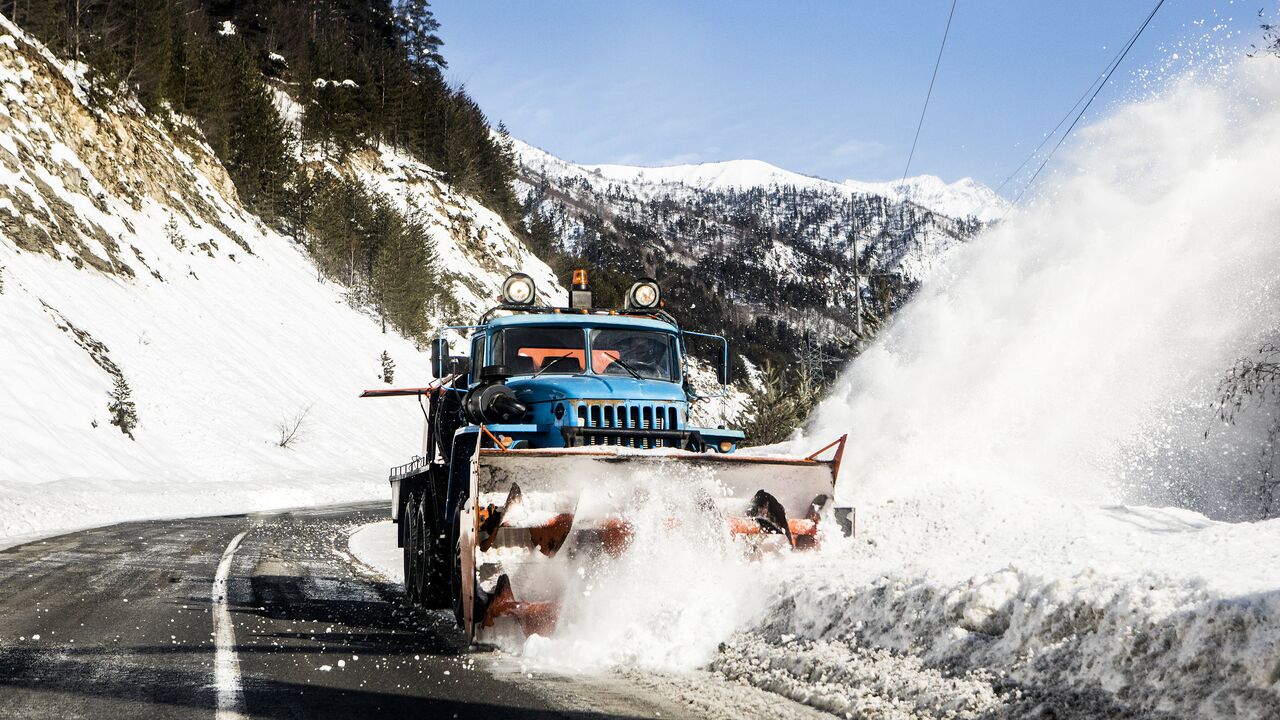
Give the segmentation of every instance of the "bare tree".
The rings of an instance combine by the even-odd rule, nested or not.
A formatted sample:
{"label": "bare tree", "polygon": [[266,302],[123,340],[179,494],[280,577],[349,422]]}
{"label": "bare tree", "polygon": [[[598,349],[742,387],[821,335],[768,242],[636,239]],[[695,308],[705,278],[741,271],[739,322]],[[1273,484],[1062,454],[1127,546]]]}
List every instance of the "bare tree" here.
{"label": "bare tree", "polygon": [[1271,423],[1257,457],[1259,512],[1262,518],[1270,518],[1276,511],[1277,492],[1280,488],[1280,480],[1276,476],[1276,444],[1280,437],[1280,344],[1266,342],[1254,356],[1240,359],[1220,382],[1216,409],[1220,420],[1227,424],[1234,424],[1241,412],[1251,407],[1273,405]]}
{"label": "bare tree", "polygon": [[1234,423],[1238,414],[1249,405],[1260,406],[1270,401],[1280,401],[1280,343],[1265,343],[1254,356],[1238,360],[1224,378],[1220,381],[1217,406],[1219,418],[1227,423]]}
{"label": "bare tree", "polygon": [[303,437],[302,427],[310,409],[308,406],[290,418],[282,419],[276,426],[278,437],[277,446],[283,448],[289,448]]}

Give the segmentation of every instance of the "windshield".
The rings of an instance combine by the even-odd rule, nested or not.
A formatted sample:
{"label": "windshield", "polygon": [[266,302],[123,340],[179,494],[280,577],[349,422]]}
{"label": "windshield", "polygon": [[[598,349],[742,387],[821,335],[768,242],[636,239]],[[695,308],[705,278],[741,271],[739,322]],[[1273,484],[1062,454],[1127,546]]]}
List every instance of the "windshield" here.
{"label": "windshield", "polygon": [[591,331],[592,369],[596,374],[632,376],[674,382],[678,380],[678,364],[675,359],[674,338],[670,333],[624,329],[597,329]]}
{"label": "windshield", "polygon": [[504,329],[494,335],[491,357],[493,363],[505,365],[513,375],[552,374],[577,374],[583,372],[585,356],[585,337],[582,329],[573,327],[517,327]]}

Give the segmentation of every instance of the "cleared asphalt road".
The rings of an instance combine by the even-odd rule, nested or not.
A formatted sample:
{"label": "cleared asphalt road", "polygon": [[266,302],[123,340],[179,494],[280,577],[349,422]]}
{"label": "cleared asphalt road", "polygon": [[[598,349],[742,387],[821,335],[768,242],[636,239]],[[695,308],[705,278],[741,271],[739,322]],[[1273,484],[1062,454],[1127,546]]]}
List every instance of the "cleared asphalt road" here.
{"label": "cleared asphalt road", "polygon": [[[467,649],[446,614],[411,611],[400,603],[398,590],[361,571],[346,554],[346,529],[386,517],[384,503],[264,514],[128,523],[46,539],[0,551],[0,718],[199,718],[435,717],[556,718],[732,716],[740,713],[715,700],[716,689],[643,678],[587,679],[525,674],[510,655]],[[755,697],[753,707],[775,717],[806,712],[774,696]],[[217,582],[221,563],[226,583]]]}

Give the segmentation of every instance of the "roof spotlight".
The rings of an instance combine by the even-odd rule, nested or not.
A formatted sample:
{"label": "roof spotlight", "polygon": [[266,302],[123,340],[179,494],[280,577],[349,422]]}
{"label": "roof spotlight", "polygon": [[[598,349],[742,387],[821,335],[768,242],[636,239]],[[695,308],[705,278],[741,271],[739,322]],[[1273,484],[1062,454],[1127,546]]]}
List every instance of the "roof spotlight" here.
{"label": "roof spotlight", "polygon": [[502,287],[502,303],[509,305],[531,305],[535,297],[535,288],[533,279],[529,275],[522,273],[514,273],[505,280]]}
{"label": "roof spotlight", "polygon": [[641,279],[632,285],[626,296],[626,310],[641,309],[650,309],[658,307],[661,297],[659,286],[654,279],[645,277]]}

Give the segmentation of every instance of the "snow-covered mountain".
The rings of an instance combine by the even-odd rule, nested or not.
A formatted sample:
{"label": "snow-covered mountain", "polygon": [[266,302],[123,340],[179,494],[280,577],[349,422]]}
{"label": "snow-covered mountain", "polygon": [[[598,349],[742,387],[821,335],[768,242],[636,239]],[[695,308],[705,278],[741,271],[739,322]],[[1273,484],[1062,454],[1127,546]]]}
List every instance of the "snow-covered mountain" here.
{"label": "snow-covered mountain", "polygon": [[770,358],[788,363],[806,336],[840,358],[852,353],[857,322],[858,274],[862,274],[863,325],[874,331],[927,279],[947,253],[1006,212],[1008,205],[987,188],[968,179],[949,185],[928,176],[910,179],[904,188],[895,184],[839,183],[794,173],[754,160],[652,168],[611,165],[577,165],[515,140],[522,169],[517,187],[526,204],[528,224],[550,238],[540,241],[593,267],[606,267],[625,275],[651,274],[663,282],[681,309],[696,310],[694,322],[734,337],[744,355],[757,363]]}
{"label": "snow-covered mountain", "polygon": [[[357,400],[360,390],[382,384],[380,355],[393,359],[396,384],[419,385],[428,381],[425,357],[412,342],[382,330],[371,310],[353,304],[345,288],[322,279],[305,249],[246,210],[224,168],[184,118],[151,116],[127,98],[105,107],[90,101],[79,71],[61,62],[4,18],[0,18],[0,376],[0,538],[131,518],[310,504],[383,495],[386,466],[417,451],[421,436],[421,413],[413,402]],[[399,153],[363,151],[334,169],[383,192],[423,221],[458,302],[457,319],[468,320],[497,293],[502,277],[515,270],[533,273],[543,293],[562,292],[553,274],[495,214],[453,189],[431,168]],[[127,387],[138,421],[129,436],[114,424],[109,404]],[[281,427],[301,418],[300,434],[291,447],[280,447]]]}
{"label": "snow-covered mountain", "polygon": [[[847,180],[841,183],[786,170],[763,161],[746,159],[729,161],[653,167],[601,164],[579,166],[608,180],[632,184],[675,184],[706,190],[744,190],[753,188],[792,187],[823,192],[881,196],[900,202],[905,200],[945,215],[957,218],[975,218],[982,222],[992,222],[1004,216],[1009,211],[1010,204],[988,187],[968,177],[949,184],[933,175],[914,176],[902,181],[870,182]],[[537,150],[526,145],[521,150],[521,157],[529,159],[530,163],[538,163]]]}

